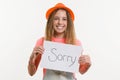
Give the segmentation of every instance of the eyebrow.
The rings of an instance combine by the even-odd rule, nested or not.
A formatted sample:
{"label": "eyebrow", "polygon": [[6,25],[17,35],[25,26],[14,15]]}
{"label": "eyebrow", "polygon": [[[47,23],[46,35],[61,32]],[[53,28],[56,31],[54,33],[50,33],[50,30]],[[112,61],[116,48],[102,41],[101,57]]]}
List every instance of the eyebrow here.
{"label": "eyebrow", "polygon": [[[59,16],[54,16],[54,18],[59,18]],[[61,17],[64,18],[68,18],[66,17]]]}

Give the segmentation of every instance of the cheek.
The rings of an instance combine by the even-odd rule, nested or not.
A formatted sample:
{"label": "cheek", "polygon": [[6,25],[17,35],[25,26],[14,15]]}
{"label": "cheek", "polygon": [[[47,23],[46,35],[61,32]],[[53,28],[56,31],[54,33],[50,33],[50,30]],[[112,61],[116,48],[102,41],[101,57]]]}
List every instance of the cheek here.
{"label": "cheek", "polygon": [[67,29],[67,25],[66,24],[65,31]]}
{"label": "cheek", "polygon": [[53,26],[57,23],[53,22]]}
{"label": "cheek", "polygon": [[67,27],[67,21],[63,23],[66,25]]}
{"label": "cheek", "polygon": [[53,21],[53,25],[56,25],[57,23],[57,21]]}
{"label": "cheek", "polygon": [[67,22],[64,23],[64,24],[66,27],[67,29]]}

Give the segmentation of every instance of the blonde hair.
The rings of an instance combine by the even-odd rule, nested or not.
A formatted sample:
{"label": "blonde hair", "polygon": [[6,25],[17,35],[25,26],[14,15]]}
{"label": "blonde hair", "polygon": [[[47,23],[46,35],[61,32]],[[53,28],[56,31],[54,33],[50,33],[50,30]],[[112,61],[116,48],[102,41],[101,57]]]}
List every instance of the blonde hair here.
{"label": "blonde hair", "polygon": [[[66,28],[64,39],[65,37],[65,43],[68,44],[75,44],[75,31],[73,22],[71,17],[67,10],[63,9],[61,9],[66,11],[67,19],[67,30]],[[55,33],[53,27],[53,22],[54,16],[58,10],[59,10],[62,8],[58,9],[52,12],[49,17],[46,25],[45,35],[45,39],[49,41],[51,41],[53,36],[55,35]]]}

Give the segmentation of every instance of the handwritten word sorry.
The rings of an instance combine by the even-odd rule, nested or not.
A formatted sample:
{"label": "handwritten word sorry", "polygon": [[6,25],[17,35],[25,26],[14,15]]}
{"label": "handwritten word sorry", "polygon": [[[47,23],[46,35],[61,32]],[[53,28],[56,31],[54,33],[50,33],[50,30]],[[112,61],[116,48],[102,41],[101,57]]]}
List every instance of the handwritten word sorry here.
{"label": "handwritten word sorry", "polygon": [[61,61],[66,62],[64,61],[69,62],[70,62],[69,68],[70,67],[75,63],[76,59],[76,57],[74,57],[67,55],[61,54],[59,53],[58,55],[57,50],[56,48],[52,48],[51,50],[51,54],[53,55],[48,56],[48,60],[51,62]]}

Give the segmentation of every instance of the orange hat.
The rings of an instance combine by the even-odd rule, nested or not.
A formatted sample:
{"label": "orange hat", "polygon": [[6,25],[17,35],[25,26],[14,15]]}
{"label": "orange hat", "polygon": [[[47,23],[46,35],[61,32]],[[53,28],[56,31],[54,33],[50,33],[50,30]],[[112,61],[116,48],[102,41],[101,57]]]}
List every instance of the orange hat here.
{"label": "orange hat", "polygon": [[50,15],[53,11],[57,9],[62,8],[68,11],[69,12],[72,19],[74,22],[74,14],[72,10],[64,5],[65,4],[59,3],[58,2],[55,6],[49,9],[48,10],[46,13],[46,19],[48,19]]}

